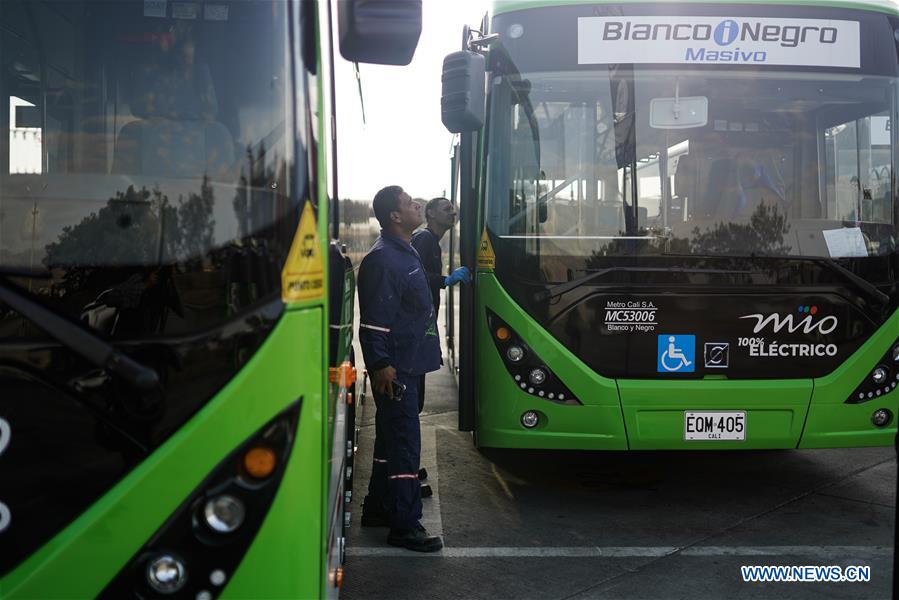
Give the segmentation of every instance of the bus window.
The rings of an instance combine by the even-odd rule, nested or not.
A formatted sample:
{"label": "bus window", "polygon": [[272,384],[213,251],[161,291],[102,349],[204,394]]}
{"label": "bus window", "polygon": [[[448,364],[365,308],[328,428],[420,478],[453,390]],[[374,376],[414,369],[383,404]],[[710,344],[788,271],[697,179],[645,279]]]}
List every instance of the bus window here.
{"label": "bus window", "polygon": [[824,169],[827,214],[830,219],[838,220],[890,223],[892,160],[890,145],[890,120],[887,112],[849,121],[824,129]]}

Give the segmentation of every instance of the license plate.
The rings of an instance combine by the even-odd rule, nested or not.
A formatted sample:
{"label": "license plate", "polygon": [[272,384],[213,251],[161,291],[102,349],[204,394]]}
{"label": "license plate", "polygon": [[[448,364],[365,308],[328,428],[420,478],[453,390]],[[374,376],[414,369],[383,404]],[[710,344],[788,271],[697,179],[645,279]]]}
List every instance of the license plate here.
{"label": "license plate", "polygon": [[721,412],[684,412],[685,426],[685,441],[745,440],[746,424],[746,415],[745,411]]}

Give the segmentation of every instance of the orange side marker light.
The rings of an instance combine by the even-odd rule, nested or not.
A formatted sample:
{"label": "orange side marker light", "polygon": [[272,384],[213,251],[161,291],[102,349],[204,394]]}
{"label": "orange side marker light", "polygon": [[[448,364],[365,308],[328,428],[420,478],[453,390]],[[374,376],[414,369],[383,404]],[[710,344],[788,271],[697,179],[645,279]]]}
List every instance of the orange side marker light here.
{"label": "orange side marker light", "polygon": [[277,463],[277,457],[272,449],[262,446],[256,446],[247,451],[243,458],[243,467],[247,474],[256,479],[263,479],[271,475],[275,470]]}

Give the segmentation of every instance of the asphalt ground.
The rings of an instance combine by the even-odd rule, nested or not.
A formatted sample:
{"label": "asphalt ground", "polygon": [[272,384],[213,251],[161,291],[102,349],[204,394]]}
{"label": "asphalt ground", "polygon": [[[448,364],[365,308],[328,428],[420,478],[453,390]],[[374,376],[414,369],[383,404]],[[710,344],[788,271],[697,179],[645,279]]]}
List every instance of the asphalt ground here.
{"label": "asphalt ground", "polygon": [[[891,594],[896,475],[895,453],[892,448],[731,452],[583,452],[476,450],[469,434],[457,431],[456,381],[446,369],[428,375],[426,403],[422,418],[423,462],[435,496],[424,500],[423,524],[429,531],[443,536],[445,547],[441,553],[420,554],[386,545],[387,528],[361,528],[361,504],[370,474],[375,402],[369,396],[361,414],[353,509],[342,593],[343,599],[497,598],[613,599],[889,598]],[[740,567],[745,565],[870,566],[869,582],[743,582]]]}

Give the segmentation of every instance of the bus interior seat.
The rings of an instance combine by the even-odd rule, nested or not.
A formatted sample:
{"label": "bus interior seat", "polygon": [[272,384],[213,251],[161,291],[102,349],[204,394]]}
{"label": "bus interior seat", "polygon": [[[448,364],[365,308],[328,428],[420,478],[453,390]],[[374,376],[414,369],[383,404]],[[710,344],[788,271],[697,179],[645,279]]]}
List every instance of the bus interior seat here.
{"label": "bus interior seat", "polygon": [[674,198],[669,209],[670,213],[669,218],[672,222],[677,223],[685,220],[685,212],[693,209],[692,204],[696,198],[696,167],[694,159],[689,155],[681,155],[677,160],[674,176],[673,194]]}
{"label": "bus interior seat", "polygon": [[740,191],[739,203],[735,211],[734,216],[747,218],[756,212],[762,204],[777,210],[780,215],[788,214],[789,206],[783,190],[783,183],[779,179],[773,167],[773,162],[770,156],[765,156],[744,159],[739,163],[738,180]]}
{"label": "bus interior seat", "polygon": [[701,199],[702,205],[696,207],[701,217],[718,220],[730,220],[738,203],[739,191],[737,184],[737,169],[736,161],[730,157],[713,160],[709,168],[705,193]]}
{"label": "bus interior seat", "polygon": [[600,202],[597,207],[597,218],[599,226],[599,235],[615,235],[625,230],[624,215],[621,202]]}
{"label": "bus interior seat", "polygon": [[673,191],[675,195],[682,197],[690,197],[694,194],[695,186],[695,166],[694,159],[689,155],[683,155],[678,158],[674,175],[674,182]]}
{"label": "bus interior seat", "polygon": [[123,126],[117,135],[112,172],[152,176],[191,177],[202,171],[213,179],[226,179],[235,158],[233,137],[225,126],[216,120],[217,104],[207,64],[198,64],[195,68],[194,83],[175,84],[162,73],[148,69],[137,69],[131,77],[130,94],[127,94],[132,115],[137,118]]}

